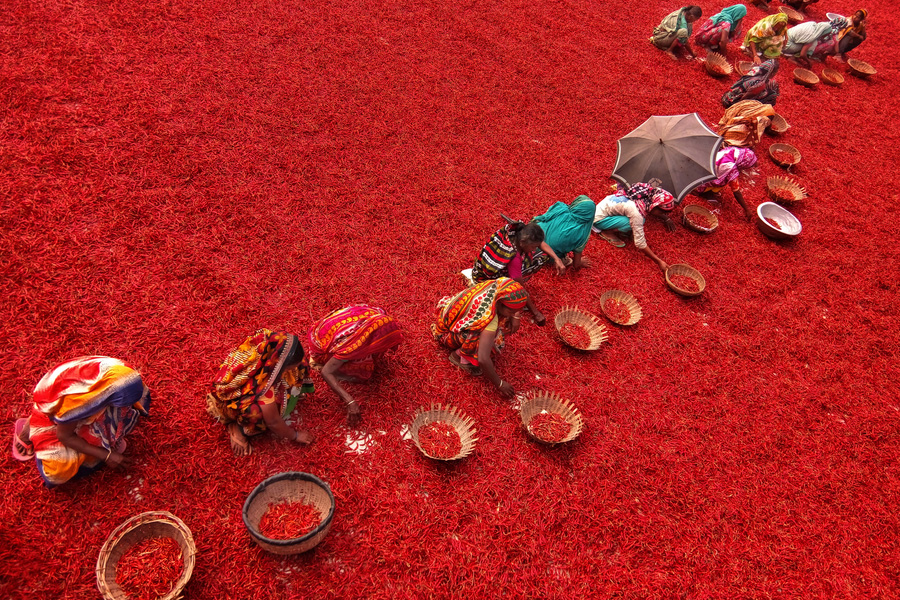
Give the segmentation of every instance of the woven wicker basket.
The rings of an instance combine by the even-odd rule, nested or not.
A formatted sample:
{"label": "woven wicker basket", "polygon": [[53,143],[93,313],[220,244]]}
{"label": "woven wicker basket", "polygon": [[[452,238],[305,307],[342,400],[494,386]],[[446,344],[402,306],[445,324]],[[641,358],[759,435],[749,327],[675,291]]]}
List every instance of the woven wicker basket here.
{"label": "woven wicker basket", "polygon": [[[600,302],[601,308],[606,316],[612,321],[618,325],[629,326],[636,324],[642,317],[642,309],[632,294],[618,290],[610,290],[601,295]],[[615,300],[624,304],[629,312],[629,317],[625,322],[615,320],[606,308],[606,303],[611,300]]]}
{"label": "woven wicker basket", "polygon": [[[457,460],[465,457],[472,453],[478,438],[474,435],[478,432],[474,426],[474,420],[466,415],[460,409],[450,406],[443,406],[439,404],[434,404],[427,408],[422,407],[417,410],[410,428],[410,434],[416,446],[425,456],[437,460]],[[422,448],[419,437],[419,429],[433,423],[446,423],[453,426],[460,436],[461,448],[458,454],[449,458],[441,458],[430,455]]]}
{"label": "woven wicker basket", "polygon": [[[719,224],[717,217],[711,211],[701,206],[692,204],[684,206],[682,216],[682,221],[687,228],[700,233],[710,233],[716,229]],[[703,217],[710,221],[711,224],[710,228],[705,228],[691,221],[691,215]]]}
{"label": "woven wicker basket", "polygon": [[812,71],[802,68],[795,68],[793,74],[794,80],[799,84],[809,87],[813,87],[819,83],[819,77]]}
{"label": "woven wicker basket", "polygon": [[708,53],[704,62],[704,66],[709,74],[715,77],[724,77],[730,75],[733,71],[732,65],[728,63],[727,59],[723,56],[715,52]]}
{"label": "woven wicker basket", "polygon": [[781,176],[771,176],[767,178],[767,193],[772,200],[781,204],[793,204],[807,197],[806,190],[802,187],[794,180],[790,178]]}
{"label": "woven wicker basket", "polygon": [[828,68],[824,68],[821,74],[821,78],[824,83],[837,87],[841,86],[844,82],[844,77],[838,71]]}
{"label": "woven wicker basket", "polygon": [[[588,351],[592,351],[598,349],[603,342],[607,339],[606,329],[597,317],[576,307],[565,307],[557,313],[554,321],[556,329],[564,343],[579,350]],[[575,346],[563,337],[560,331],[565,324],[570,324],[584,328],[590,337],[590,343],[585,347]]]}
{"label": "woven wicker basket", "polygon": [[784,117],[777,113],[770,116],[770,122],[767,128],[772,132],[780,134],[786,132],[790,127],[790,125]]}
{"label": "woven wicker basket", "polygon": [[779,11],[783,13],[788,17],[788,21],[793,24],[799,23],[803,22],[806,18],[803,14],[796,10],[787,6],[780,6]]}
{"label": "woven wicker basket", "polygon": [[[769,149],[769,154],[773,161],[777,164],[784,167],[789,167],[798,164],[801,159],[801,154],[794,146],[787,144],[778,143],[770,145]],[[784,152],[789,153],[792,157],[792,161],[786,162],[783,160],[776,158],[776,152]]]}
{"label": "woven wicker basket", "polygon": [[754,66],[753,61],[739,60],[734,63],[734,67],[735,71],[738,75],[742,77],[748,74]]}
{"label": "woven wicker basket", "polygon": [[[675,264],[669,266],[665,273],[666,283],[673,291],[683,296],[692,297],[702,294],[706,286],[705,280],[699,271],[685,264]],[[699,291],[694,292],[683,289],[677,286],[671,281],[670,276],[679,275],[686,276],[694,280],[699,287]]]}
{"label": "woven wicker basket", "polygon": [[105,541],[100,551],[95,570],[98,588],[105,600],[128,600],[129,596],[116,584],[116,571],[120,558],[135,545],[147,539],[167,537],[175,540],[180,546],[184,567],[179,578],[174,582],[170,592],[159,600],[174,600],[180,597],[182,591],[190,579],[195,564],[196,548],[191,532],[185,524],[173,514],[163,511],[150,511],[134,516],[117,527]]}
{"label": "woven wicker basket", "polygon": [[856,75],[854,76],[865,78],[875,74],[877,71],[869,64],[861,60],[852,58],[847,60],[847,64],[850,70],[851,74]]}
{"label": "woven wicker basket", "polygon": [[[283,472],[268,478],[262,482],[250,493],[244,504],[242,514],[244,523],[255,542],[264,549],[274,554],[289,555],[301,553],[312,549],[324,539],[331,527],[335,510],[335,502],[334,497],[328,485],[312,474],[300,472]],[[272,503],[286,502],[303,502],[315,506],[323,517],[319,525],[309,533],[298,538],[286,540],[270,539],[259,532],[260,521]]]}
{"label": "woven wicker basket", "polygon": [[[520,416],[524,427],[529,436],[542,443],[551,444],[563,443],[571,441],[578,437],[582,430],[584,425],[582,416],[576,407],[556,394],[540,392],[529,392],[522,401],[520,407]],[[543,412],[554,413],[562,416],[571,426],[568,435],[556,442],[547,442],[536,436],[529,426],[533,417]]]}

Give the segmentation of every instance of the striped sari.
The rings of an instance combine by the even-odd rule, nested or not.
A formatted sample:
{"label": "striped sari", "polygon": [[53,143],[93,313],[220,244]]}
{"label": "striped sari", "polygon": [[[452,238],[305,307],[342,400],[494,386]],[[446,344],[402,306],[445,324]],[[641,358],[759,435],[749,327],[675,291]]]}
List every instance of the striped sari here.
{"label": "striped sari", "polygon": [[519,252],[513,239],[512,225],[506,225],[497,231],[483,248],[472,270],[472,281],[477,282],[504,277],[528,279],[542,267],[549,260],[549,256],[538,250],[526,254]]}
{"label": "striped sari", "polygon": [[124,437],[132,431],[141,416],[149,415],[150,394],[139,373],[119,360],[101,356],[89,356],[74,359],[60,365],[42,377],[33,392],[34,402],[30,419],[30,439],[34,446],[37,467],[47,487],[58,486],[78,476],[92,472],[103,465],[103,461],[65,446],[57,437],[57,424],[76,424],[75,434],[90,444],[110,451],[124,447]]}
{"label": "striped sari", "polygon": [[403,340],[403,335],[398,323],[381,309],[364,305],[354,305],[335,311],[322,319],[313,326],[308,335],[311,363],[314,368],[320,369],[332,358],[345,362],[340,371],[342,375],[362,380],[369,380],[374,372],[374,357],[383,353],[399,345]]}
{"label": "striped sari", "polygon": [[[451,349],[459,349],[460,357],[472,365],[479,365],[477,357],[480,335],[497,317],[497,303],[502,304],[514,310],[520,310],[525,307],[527,300],[527,292],[519,283],[509,278],[498,278],[473,285],[452,297],[443,297],[438,304],[438,318],[436,323],[432,325],[432,333],[435,340]],[[497,338],[502,340],[500,331]]]}

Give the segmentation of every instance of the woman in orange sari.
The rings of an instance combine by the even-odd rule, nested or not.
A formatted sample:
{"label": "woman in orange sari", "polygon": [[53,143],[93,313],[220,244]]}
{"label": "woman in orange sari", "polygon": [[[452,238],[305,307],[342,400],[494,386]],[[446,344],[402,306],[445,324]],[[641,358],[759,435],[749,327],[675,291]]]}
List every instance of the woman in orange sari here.
{"label": "woman in orange sari", "polygon": [[725,145],[748,147],[753,147],[758,143],[770,121],[770,117],[776,113],[771,105],[754,100],[743,100],[735,103],[726,109],[722,118],[719,122],[718,132],[725,140]]}

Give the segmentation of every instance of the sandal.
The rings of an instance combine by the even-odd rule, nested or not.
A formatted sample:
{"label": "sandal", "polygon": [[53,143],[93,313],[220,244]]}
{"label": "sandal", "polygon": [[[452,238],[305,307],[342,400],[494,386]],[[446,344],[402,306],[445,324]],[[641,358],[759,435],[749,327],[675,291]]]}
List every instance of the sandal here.
{"label": "sandal", "polygon": [[617,238],[612,238],[607,236],[600,232],[600,237],[612,245],[617,248],[621,248],[625,247],[626,243],[622,240]]}
{"label": "sandal", "polygon": [[481,368],[462,362],[461,357],[454,351],[448,354],[449,361],[455,366],[461,369],[471,375],[476,376],[480,376],[482,372]]}
{"label": "sandal", "polygon": [[23,442],[19,436],[24,427],[27,422],[27,418],[21,418],[16,421],[14,425],[12,449],[11,453],[14,458],[21,462],[26,462],[34,459],[34,450],[33,443],[29,442]]}

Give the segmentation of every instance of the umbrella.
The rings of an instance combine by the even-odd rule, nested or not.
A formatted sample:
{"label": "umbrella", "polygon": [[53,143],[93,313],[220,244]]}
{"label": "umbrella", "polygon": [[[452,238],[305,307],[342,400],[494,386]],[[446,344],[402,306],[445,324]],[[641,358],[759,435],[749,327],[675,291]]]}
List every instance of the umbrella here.
{"label": "umbrella", "polygon": [[709,128],[696,113],[670,116],[652,116],[642,124],[618,141],[618,155],[612,176],[626,186],[656,178],[663,183],[659,186],[674,195],[679,202],[697,186],[716,177],[715,157],[724,139]]}

